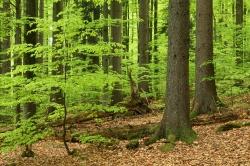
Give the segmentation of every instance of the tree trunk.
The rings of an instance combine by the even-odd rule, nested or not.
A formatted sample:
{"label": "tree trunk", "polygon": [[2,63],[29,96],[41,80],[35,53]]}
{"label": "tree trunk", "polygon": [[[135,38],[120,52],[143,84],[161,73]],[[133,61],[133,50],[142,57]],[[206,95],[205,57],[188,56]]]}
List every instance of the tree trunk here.
{"label": "tree trunk", "polygon": [[243,33],[242,34],[243,28],[243,23],[244,7],[243,0],[236,0],[236,33],[235,39],[236,57],[236,63],[238,66],[242,66],[243,64]]}
{"label": "tree trunk", "polygon": [[[30,17],[28,19],[29,22],[26,23],[24,29],[24,40],[26,44],[32,44],[34,47],[37,43],[37,32],[31,30],[37,29],[36,28],[36,24],[31,24],[31,22],[35,22],[35,17],[37,17],[37,0],[26,0],[26,14],[25,12],[26,17]],[[35,114],[36,112],[36,103],[31,101],[24,104],[24,110],[25,118],[29,118]],[[32,65],[36,63],[36,57],[31,55],[34,53],[30,52],[27,52],[24,56],[23,60],[23,64],[26,65]],[[32,79],[36,76],[35,75],[33,71],[25,71],[24,75],[26,78],[31,80]],[[33,157],[33,153],[31,149],[31,144],[29,147],[27,144],[25,152],[22,154],[26,154],[27,157]]]}
{"label": "tree trunk", "polygon": [[125,0],[124,2],[123,0],[123,22],[124,20],[123,25],[123,44],[125,47],[125,51],[128,52],[129,50],[129,0]]}
{"label": "tree trunk", "polygon": [[[103,28],[103,41],[106,43],[110,42],[109,41],[109,35],[108,20],[107,22],[108,18],[109,11],[108,7],[108,3],[107,0],[105,0],[103,7],[103,13],[105,21],[105,26]],[[105,54],[102,58],[102,66],[105,74],[109,73],[108,72],[109,64],[109,57],[106,55]]]}
{"label": "tree trunk", "polygon": [[205,0],[197,0],[197,13],[196,24],[197,28],[196,33],[197,38],[196,45],[196,69],[195,92],[195,97],[193,105],[193,111],[199,114],[211,112],[216,111],[217,107],[216,104],[219,100],[217,96],[215,81],[215,74],[213,62],[213,11],[212,6],[213,2]]}
{"label": "tree trunk", "polygon": [[148,92],[150,91],[149,80],[149,76],[148,65],[150,61],[149,58],[149,51],[150,53],[149,46],[149,36],[150,38],[149,31],[149,0],[139,0],[139,18],[141,19],[139,23],[138,36],[138,47],[139,59],[138,57],[140,67],[144,67],[142,68],[139,74],[139,81],[138,88],[139,86],[139,91],[144,92]]}
{"label": "tree trunk", "polygon": [[[111,32],[112,42],[117,43],[122,43],[122,25],[121,21],[122,17],[122,3],[116,0],[112,0],[111,3],[111,19],[119,19],[117,22],[112,24],[111,28]],[[120,83],[119,82],[115,82],[114,84],[113,93],[112,91],[111,105],[117,104],[118,103],[122,101],[122,93],[121,89],[122,87]],[[112,59],[112,63],[113,71],[117,73],[117,74],[121,74],[121,57],[119,56],[113,56]],[[115,46],[114,45],[113,52],[114,53],[115,53],[115,49],[119,49],[119,47]]]}
{"label": "tree trunk", "polygon": [[[64,102],[64,98],[62,90],[60,87],[52,87],[51,90],[53,91],[50,96],[50,101],[60,105],[63,106]],[[58,55],[57,53],[54,53],[52,60],[53,63],[58,62],[59,65],[54,69],[52,70],[52,74],[55,75],[62,75],[63,73],[62,55]],[[63,11],[63,1],[53,2],[53,21],[56,22],[62,19],[62,15],[58,15],[59,13]],[[62,44],[62,42],[58,40],[57,36],[61,31],[59,27],[59,31],[55,32],[54,31],[52,35],[53,41],[53,46],[57,48],[55,49],[60,49],[60,48],[57,44],[61,42]],[[50,113],[54,111],[55,111],[56,108],[54,106],[50,106],[48,109],[49,114]]]}
{"label": "tree trunk", "polygon": [[[93,6],[92,13],[93,11],[93,20],[91,18],[91,22],[92,21],[95,21],[100,19],[101,10],[100,12],[100,6],[95,6],[93,1],[90,1],[92,6]],[[99,56],[97,56],[93,54],[92,54],[91,58],[92,62],[91,61],[92,68],[91,66],[90,70],[95,71],[96,71],[96,70],[100,64],[98,63],[100,63],[99,60]],[[93,29],[93,32],[94,30],[96,34],[93,36],[90,35],[88,38],[88,42],[89,44],[93,44],[94,45],[98,43],[98,35],[96,35],[100,32],[97,31],[97,29]]]}
{"label": "tree trunk", "polygon": [[196,135],[195,134],[191,127],[191,124],[189,118],[189,105],[190,107],[189,98],[189,40],[189,1],[185,0],[169,0],[169,26],[168,33],[169,37],[168,46],[167,84],[166,95],[167,95],[166,102],[166,109],[160,124],[160,128],[157,134],[158,138],[168,138],[173,136],[177,140],[181,140],[190,143],[192,142]]}
{"label": "tree trunk", "polygon": [[[21,44],[21,27],[19,23],[17,23],[16,28],[15,39],[15,43],[16,45]],[[16,20],[20,20],[21,18],[21,0],[16,0],[15,6],[16,10]],[[19,102],[16,106],[16,122],[17,124],[20,120],[21,106]],[[14,60],[14,67],[16,68],[17,66],[22,64],[21,59],[21,57],[20,59],[19,57]],[[17,101],[19,99],[18,95],[17,97]]]}
{"label": "tree trunk", "polygon": [[[10,54],[8,53],[7,52],[10,47],[10,30],[9,30],[11,25],[6,24],[8,25],[7,29],[8,31],[4,33],[6,33],[5,38],[4,36],[1,46],[2,44],[2,49],[4,53],[0,56],[0,60],[2,60],[1,64],[0,73],[3,74],[10,72],[11,65],[10,62]],[[6,17],[10,19],[10,4],[9,0],[3,0],[3,12],[5,12]]]}

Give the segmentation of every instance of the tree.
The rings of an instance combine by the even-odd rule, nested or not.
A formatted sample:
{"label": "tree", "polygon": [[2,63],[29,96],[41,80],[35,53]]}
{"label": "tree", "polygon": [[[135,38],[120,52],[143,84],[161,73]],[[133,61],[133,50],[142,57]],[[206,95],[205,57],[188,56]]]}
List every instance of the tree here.
{"label": "tree", "polygon": [[148,76],[149,78],[149,73],[146,71],[149,63],[150,62],[149,55],[150,52],[149,47],[149,36],[150,38],[149,29],[149,0],[139,0],[139,18],[141,19],[139,23],[138,36],[138,50],[139,56],[138,58],[139,62],[139,66],[144,68],[143,71],[140,72],[139,77],[139,83],[138,87],[140,91],[147,92],[151,91],[150,90]]}
{"label": "tree", "polygon": [[[103,13],[105,20],[106,18],[105,25],[103,28],[103,41],[106,43],[110,42],[109,41],[109,28],[107,24],[108,24],[107,22],[109,11],[108,7],[108,3],[107,0],[105,0],[103,6]],[[105,75],[106,74],[108,73],[109,63],[109,57],[106,55],[105,54],[102,58],[102,64]]]}
{"label": "tree", "polygon": [[[112,0],[111,3],[111,19],[113,19],[115,23],[112,23],[111,30],[111,38],[112,42],[116,43],[114,47],[113,45],[113,53],[116,54],[117,54],[115,50],[120,48],[119,47],[117,44],[121,44],[122,42],[122,26],[121,22],[122,16],[122,3],[117,0]],[[122,96],[121,85],[119,82],[115,82],[114,84],[113,93],[112,91],[111,105],[117,104],[118,102],[122,101]],[[114,55],[112,58],[112,66],[113,71],[117,73],[117,74],[121,74],[121,56],[117,55]]]}
{"label": "tree", "polygon": [[242,65],[243,63],[243,32],[242,34],[243,24],[244,8],[243,0],[236,0],[236,16],[235,20],[236,24],[236,34],[235,38],[236,42],[235,40],[236,54],[236,64],[238,65]]}
{"label": "tree", "polygon": [[[15,39],[15,43],[16,45],[21,44],[21,27],[18,22],[16,26]],[[16,10],[16,20],[20,20],[21,18],[21,0],[16,0],[15,6]],[[16,122],[19,122],[20,120],[21,106],[19,102],[16,106]],[[15,68],[19,65],[21,65],[22,61],[21,63],[21,58],[19,57],[15,59],[14,64]],[[18,101],[18,96],[17,99]]]}
{"label": "tree", "polygon": [[[26,17],[28,17],[27,23],[25,24],[24,31],[24,40],[26,44],[30,44],[32,48],[33,47],[37,44],[37,32],[33,30],[37,29],[36,28],[35,19],[37,16],[37,0],[26,0],[26,8],[25,13]],[[36,104],[31,98],[31,101],[26,102],[24,105],[24,110],[25,118],[27,119],[33,116],[36,112]],[[32,55],[34,53],[32,52],[26,52],[23,58],[23,64],[28,66],[33,65],[36,63],[36,57]],[[25,151],[23,152],[23,156],[29,157],[33,157],[34,156],[34,152],[32,152],[31,145],[27,145]],[[25,78],[26,78],[30,81],[35,77],[35,73],[31,70],[27,70],[24,74]]]}
{"label": "tree", "polygon": [[205,113],[212,112],[216,110],[216,104],[219,100],[217,96],[215,81],[215,74],[213,60],[213,10],[212,6],[213,4],[212,0],[211,1],[203,0],[197,0],[196,7],[197,12],[196,25],[196,65],[195,72],[196,70],[195,91],[195,97],[193,105],[193,111],[199,114]]}
{"label": "tree", "polygon": [[161,121],[159,130],[157,134],[157,138],[165,138],[185,141],[191,143],[196,136],[193,130],[192,130],[189,118],[189,58],[189,1],[185,0],[169,0],[169,26],[168,33],[169,37],[168,46],[168,54],[167,75],[166,104],[166,108],[163,117]]}
{"label": "tree", "polygon": [[[53,39],[53,46],[58,50],[55,50],[52,60],[54,62],[52,63],[59,64],[55,66],[57,67],[53,69],[52,74],[55,75],[62,75],[63,73],[63,65],[61,61],[62,59],[60,54],[56,52],[60,49],[61,45],[62,45],[60,40],[58,36],[59,35],[61,31],[61,27],[59,26],[58,26],[56,31],[54,31],[52,35]],[[51,88],[52,92],[50,96],[50,101],[60,105],[62,106],[64,103],[64,98],[63,93],[61,88],[55,86]],[[63,1],[56,1],[58,2],[53,2],[53,21],[56,22],[62,19],[62,15],[59,13],[63,11]],[[48,110],[49,113],[54,112],[56,108],[54,106],[50,106]]]}
{"label": "tree", "polygon": [[[1,60],[2,62],[1,61],[0,73],[4,74],[8,72],[10,72],[10,55],[11,54],[7,53],[7,51],[10,47],[10,29],[11,29],[10,25],[6,25],[9,26],[6,29],[7,31],[5,36],[1,44],[2,49],[4,53],[1,56]],[[10,18],[10,5],[9,0],[4,0],[3,3],[3,9],[2,9],[6,16],[6,19]],[[6,22],[7,24],[7,19]]]}

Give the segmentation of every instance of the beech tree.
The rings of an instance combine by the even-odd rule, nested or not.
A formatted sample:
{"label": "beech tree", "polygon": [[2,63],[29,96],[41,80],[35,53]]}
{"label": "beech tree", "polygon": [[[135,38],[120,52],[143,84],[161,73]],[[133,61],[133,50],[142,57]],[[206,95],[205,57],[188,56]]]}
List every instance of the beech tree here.
{"label": "beech tree", "polygon": [[149,75],[148,70],[147,72],[148,65],[150,61],[149,56],[150,51],[149,48],[149,36],[150,38],[149,29],[149,0],[139,0],[139,18],[141,19],[139,23],[138,32],[138,51],[139,55],[138,59],[139,63],[139,66],[145,68],[141,70],[139,74],[139,82],[138,87],[140,91],[144,92],[148,92],[150,91],[149,82],[149,78],[148,80]]}
{"label": "beech tree", "polygon": [[[60,87],[55,86],[51,88],[52,92],[50,96],[50,101],[60,105],[63,105],[64,101],[64,98],[62,90]],[[54,75],[62,75],[63,73],[63,65],[61,61],[62,59],[60,54],[59,54],[56,49],[52,58],[52,61],[56,63],[54,64],[57,64],[55,68],[53,68],[52,73]],[[53,2],[53,21],[56,22],[62,19],[62,15],[59,13],[63,11],[63,1],[56,1],[58,2]],[[62,46],[62,42],[59,40],[58,33],[59,35],[61,31],[61,27],[56,27],[58,31],[54,31],[52,36],[53,38],[53,46],[58,49]],[[56,108],[54,106],[50,106],[48,110],[49,112],[53,112]],[[58,62],[59,60],[59,64]]]}
{"label": "beech tree", "polygon": [[213,1],[201,0],[197,0],[196,7],[197,12],[196,17],[196,61],[195,65],[196,65],[195,69],[196,73],[195,88],[195,97],[193,105],[193,111],[199,114],[204,113],[212,112],[216,110],[217,106],[217,101],[219,101],[217,94],[215,82],[215,74],[213,60],[213,5]]}
{"label": "beech tree", "polygon": [[165,138],[185,141],[191,143],[194,139],[196,135],[195,134],[191,127],[189,116],[189,56],[189,1],[185,0],[169,0],[169,10],[168,45],[168,57],[167,70],[166,101],[165,99],[166,107],[163,117],[160,124],[160,128],[157,134],[157,138]]}
{"label": "beech tree", "polygon": [[243,63],[243,58],[244,60],[243,53],[243,32],[242,34],[243,29],[244,9],[244,5],[243,0],[236,0],[236,15],[235,19],[236,27],[235,45],[236,51],[236,64],[238,65],[242,65]]}
{"label": "beech tree", "polygon": [[[28,19],[26,25],[25,23],[24,32],[24,40],[26,44],[30,44],[33,48],[37,43],[37,32],[33,30],[37,29],[36,28],[36,24],[32,23],[34,22],[36,17],[37,17],[37,0],[27,0],[25,1],[26,7],[25,14]],[[36,112],[36,108],[37,106],[35,102],[31,100],[31,101],[26,102],[24,105],[24,111],[25,117],[26,119],[32,117]],[[34,53],[33,52],[26,52],[23,58],[23,64],[29,66],[34,65],[36,62],[36,57],[31,55]],[[26,145],[26,148],[24,152],[23,151],[23,156],[25,156],[30,157],[34,155],[34,152],[32,152],[31,145]],[[27,79],[31,81],[35,76],[35,74],[32,70],[28,69],[29,70],[25,71],[24,75]]]}
{"label": "beech tree", "polygon": [[[116,0],[112,0],[111,3],[111,18],[115,20],[115,23],[112,24],[111,29],[111,38],[112,42],[116,43],[121,44],[122,42],[122,25],[121,21],[122,17],[122,4],[120,1]],[[122,96],[121,85],[119,82],[115,82],[114,84],[113,93],[112,91],[111,105],[117,104],[118,102],[122,101]],[[119,55],[114,55],[112,58],[112,63],[113,71],[117,73],[117,74],[121,74],[121,56]],[[118,47],[117,44],[115,44],[115,45],[113,49],[113,53],[116,54],[115,49],[119,49],[119,45]]]}
{"label": "beech tree", "polygon": [[[2,48],[0,48],[4,52],[1,56],[0,59],[1,57],[1,62],[0,73],[4,74],[8,72],[10,72],[10,55],[11,54],[7,53],[7,51],[10,47],[10,31],[11,29],[10,24],[7,28],[7,32],[4,39],[3,40],[1,44],[0,44]],[[5,12],[6,19],[7,19],[10,17],[10,2],[8,0],[4,0],[3,3],[3,7],[2,11]],[[7,24],[7,20],[6,21]]]}

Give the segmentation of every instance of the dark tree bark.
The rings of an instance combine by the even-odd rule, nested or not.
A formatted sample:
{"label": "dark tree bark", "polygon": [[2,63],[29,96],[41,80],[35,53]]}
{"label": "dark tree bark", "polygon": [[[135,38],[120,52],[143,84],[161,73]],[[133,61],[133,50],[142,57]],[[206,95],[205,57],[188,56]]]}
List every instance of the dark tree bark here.
{"label": "dark tree bark", "polygon": [[[111,18],[113,19],[117,19],[116,23],[113,23],[111,27],[111,34],[112,42],[117,43],[122,43],[122,25],[121,21],[122,17],[122,3],[116,0],[112,0],[111,3]],[[122,101],[122,93],[121,89],[122,87],[120,83],[115,81],[114,86],[111,99],[111,105],[113,105],[118,103]],[[121,74],[121,57],[118,55],[112,57],[112,66],[113,71],[119,74]],[[113,51],[115,54],[115,49],[119,48],[120,47],[114,46]]]}
{"label": "dark tree bark", "polygon": [[236,31],[235,41],[236,55],[236,63],[238,66],[242,66],[243,64],[243,58],[244,60],[243,53],[243,26],[244,6],[243,0],[236,0]]}
{"label": "dark tree bark", "polygon": [[[21,44],[21,27],[19,23],[17,23],[16,27],[15,40],[15,44]],[[16,20],[20,20],[21,18],[21,0],[16,0],[15,6],[16,10]],[[17,124],[20,120],[21,106],[19,102],[16,106],[16,122]],[[17,66],[22,64],[21,59],[22,58],[18,57],[16,59],[15,57],[14,64],[15,69]],[[18,100],[18,97],[17,98]]]}
{"label": "dark tree bark", "polygon": [[215,112],[217,108],[216,104],[219,100],[217,96],[215,81],[215,74],[213,62],[213,14],[212,1],[202,0],[197,0],[197,7],[196,30],[197,41],[196,42],[196,69],[195,92],[195,97],[193,105],[193,111],[199,114],[211,112]]}
{"label": "dark tree bark", "polygon": [[[153,34],[154,42],[154,52],[157,52],[158,48],[157,42],[158,38],[158,0],[154,0],[154,36]],[[158,64],[158,60],[159,61],[157,56],[155,56],[154,59],[155,64]]]}
{"label": "dark tree bark", "polygon": [[[26,16],[31,18],[28,19],[29,22],[25,24],[24,31],[24,39],[25,43],[30,44],[32,44],[34,47],[37,43],[37,33],[31,30],[37,29],[36,28],[36,24],[30,24],[30,23],[35,21],[35,17],[37,17],[37,1],[35,0],[26,0]],[[25,104],[24,111],[26,115],[26,118],[28,118],[35,114],[36,109],[36,105],[34,102],[30,102]],[[29,53],[29,52],[24,55],[23,62],[24,65],[32,65],[36,63],[36,58],[33,56],[31,55],[34,53]],[[35,75],[33,71],[26,71],[24,74],[24,76],[28,79],[32,79],[36,76]]]}
{"label": "dark tree bark", "polygon": [[[51,90],[53,91],[50,96],[50,101],[61,105],[63,106],[64,102],[64,98],[62,90],[60,87],[52,87]],[[62,15],[58,15],[59,13],[63,11],[63,1],[53,2],[53,21],[56,22],[62,19]],[[54,62],[58,62],[59,65],[54,69],[53,68],[52,74],[55,75],[62,75],[63,73],[62,55],[58,55],[57,53],[54,53],[52,60],[53,64]],[[59,41],[57,36],[61,31],[60,27],[59,26],[58,31],[52,33],[53,41],[53,45],[56,49],[60,49],[61,46],[59,46],[61,42],[62,41]],[[48,109],[49,114],[50,113],[54,111],[55,111],[56,108],[52,106],[51,105]]]}
{"label": "dark tree bark", "polygon": [[[10,54],[8,53],[7,52],[10,47],[10,29],[11,29],[10,25],[7,25],[6,31],[7,29],[6,36],[3,38],[2,43],[2,49],[4,53],[0,56],[1,63],[0,72],[2,74],[4,74],[10,72],[11,65],[10,62]],[[6,16],[6,17],[10,17],[10,4],[9,0],[3,0],[3,12],[5,12]]]}
{"label": "dark tree bark", "polygon": [[[106,19],[105,24],[103,28],[103,41],[106,43],[110,42],[109,41],[109,33],[108,20],[107,22],[108,18],[109,11],[108,7],[108,3],[107,0],[105,0],[104,4],[103,5],[103,11],[104,19]],[[105,54],[102,58],[102,66],[105,74],[109,73],[108,72],[109,64],[109,57],[106,55]]]}
{"label": "dark tree bark", "polygon": [[125,47],[125,51],[128,52],[129,50],[129,0],[124,0],[123,3],[123,21],[124,19],[123,28],[123,37],[122,42]]}
{"label": "dark tree bark", "polygon": [[138,58],[140,67],[144,67],[143,71],[140,72],[139,77],[139,81],[138,88],[139,86],[139,91],[145,92],[149,92],[150,91],[149,78],[149,72],[147,71],[148,65],[150,61],[149,56],[150,51],[149,48],[149,36],[150,38],[149,31],[149,0],[139,0],[139,18],[141,19],[139,23],[138,36],[138,50],[139,56]]}
{"label": "dark tree bark", "polygon": [[[24,39],[25,43],[30,44],[32,44],[34,47],[37,43],[37,32],[31,30],[37,29],[36,28],[36,24],[30,24],[35,21],[35,17],[37,17],[37,8],[38,8],[37,4],[37,0],[26,0],[26,8],[25,13],[26,17],[29,17],[28,21],[25,25],[24,30]],[[24,110],[25,118],[29,118],[33,116],[36,112],[36,103],[31,101],[24,104]],[[32,65],[36,63],[36,59],[35,56],[32,56],[33,53],[31,52],[27,52],[24,56],[23,60],[23,64],[26,65]],[[34,156],[34,152],[32,152],[31,147],[31,145],[27,145],[25,151],[24,151],[22,156],[28,157],[32,157]],[[32,80],[35,76],[34,72],[29,70],[24,73],[24,76],[28,79]]]}
{"label": "dark tree bark", "polygon": [[[100,19],[100,17],[101,12],[99,4],[98,6],[95,6],[93,1],[91,1],[91,4],[93,7],[92,6],[93,10],[92,8],[93,16],[93,20],[91,18],[91,22],[92,21],[96,21]],[[100,64],[99,56],[97,56],[93,54],[92,53],[91,60],[92,60],[91,65],[93,65],[92,69],[89,69],[95,71],[96,69]],[[99,31],[97,29],[93,29],[93,32],[94,30],[97,34],[93,36],[88,36],[88,42],[89,44],[93,44],[94,45],[98,43],[98,35]]]}
{"label": "dark tree bark", "polygon": [[[44,17],[44,0],[40,0],[39,5],[39,18],[43,19]],[[38,41],[42,46],[44,42],[44,36],[43,32],[39,32]]]}
{"label": "dark tree bark", "polygon": [[176,140],[180,140],[185,141],[189,143],[192,142],[196,135],[192,129],[189,118],[189,66],[189,24],[190,26],[189,17],[189,1],[185,0],[169,0],[169,26],[168,33],[169,37],[168,46],[167,84],[166,95],[167,95],[166,102],[166,109],[160,124],[160,128],[157,134],[158,138],[168,138],[173,136]]}

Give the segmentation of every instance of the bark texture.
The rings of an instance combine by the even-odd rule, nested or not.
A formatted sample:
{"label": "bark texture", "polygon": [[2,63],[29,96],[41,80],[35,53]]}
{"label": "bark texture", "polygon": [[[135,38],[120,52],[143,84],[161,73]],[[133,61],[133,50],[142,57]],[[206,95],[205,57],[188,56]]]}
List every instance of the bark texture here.
{"label": "bark texture", "polygon": [[139,0],[139,16],[140,20],[138,30],[138,47],[139,59],[138,57],[139,65],[140,67],[144,67],[145,68],[141,70],[139,74],[139,81],[138,88],[139,86],[139,91],[145,92],[149,92],[150,90],[149,81],[149,77],[148,65],[150,61],[149,56],[149,51],[150,53],[149,46],[150,35],[149,30],[149,0]]}
{"label": "bark texture", "polygon": [[169,0],[169,26],[168,33],[169,37],[168,46],[168,55],[167,74],[166,105],[166,109],[164,113],[163,118],[160,124],[160,128],[157,137],[160,138],[164,137],[165,138],[173,137],[177,140],[181,140],[189,143],[192,142],[196,135],[192,129],[189,118],[189,83],[188,85],[189,77],[189,18],[189,1],[185,0]]}
{"label": "bark texture", "polygon": [[212,6],[213,2],[205,0],[197,0],[196,6],[197,10],[196,26],[196,37],[197,35],[196,42],[196,69],[195,92],[195,97],[193,105],[193,111],[199,114],[211,112],[215,112],[217,108],[216,104],[218,100],[216,89],[215,80],[215,74],[213,60],[213,11]]}

